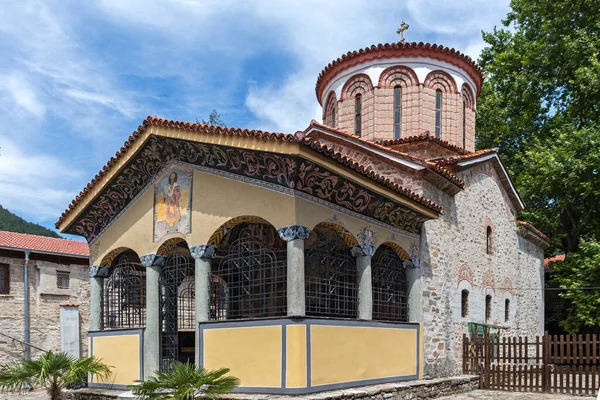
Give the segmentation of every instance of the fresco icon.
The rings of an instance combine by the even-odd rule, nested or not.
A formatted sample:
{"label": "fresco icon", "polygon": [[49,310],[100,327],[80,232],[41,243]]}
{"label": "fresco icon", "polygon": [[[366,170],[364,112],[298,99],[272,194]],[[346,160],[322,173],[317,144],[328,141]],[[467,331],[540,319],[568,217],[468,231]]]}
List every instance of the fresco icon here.
{"label": "fresco icon", "polygon": [[176,232],[186,234],[190,233],[191,215],[192,177],[192,171],[180,167],[176,167],[168,170],[157,182],[154,187],[154,241],[158,241],[165,235],[169,233]]}

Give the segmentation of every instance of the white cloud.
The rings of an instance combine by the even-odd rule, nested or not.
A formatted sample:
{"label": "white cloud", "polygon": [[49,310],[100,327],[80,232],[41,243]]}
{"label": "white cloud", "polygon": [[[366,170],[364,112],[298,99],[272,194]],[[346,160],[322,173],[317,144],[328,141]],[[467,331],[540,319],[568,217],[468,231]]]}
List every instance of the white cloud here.
{"label": "white cloud", "polygon": [[41,104],[35,91],[31,84],[28,82],[26,77],[19,73],[13,73],[12,75],[0,76],[0,84],[9,96],[9,99],[4,99],[15,103],[27,112],[39,118],[43,117],[45,113],[45,106]]}

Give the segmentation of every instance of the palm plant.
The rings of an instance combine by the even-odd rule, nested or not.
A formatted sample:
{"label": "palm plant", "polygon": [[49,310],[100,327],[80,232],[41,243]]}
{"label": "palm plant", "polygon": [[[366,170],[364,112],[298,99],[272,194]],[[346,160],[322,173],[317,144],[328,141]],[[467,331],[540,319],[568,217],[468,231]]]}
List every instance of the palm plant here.
{"label": "palm plant", "polygon": [[137,398],[153,400],[192,400],[199,396],[206,398],[213,399],[234,389],[240,383],[237,378],[230,376],[225,376],[230,370],[226,368],[215,370],[206,370],[191,363],[174,362],[168,372],[155,372],[155,375],[150,377],[144,381],[136,381],[136,384],[127,386]]}
{"label": "palm plant", "polygon": [[64,387],[82,382],[90,373],[104,380],[111,375],[110,367],[94,357],[80,359],[65,353],[48,351],[36,360],[26,360],[19,362],[14,362],[0,365],[0,390],[14,391],[21,392],[26,388],[44,387],[52,400],[60,400]]}

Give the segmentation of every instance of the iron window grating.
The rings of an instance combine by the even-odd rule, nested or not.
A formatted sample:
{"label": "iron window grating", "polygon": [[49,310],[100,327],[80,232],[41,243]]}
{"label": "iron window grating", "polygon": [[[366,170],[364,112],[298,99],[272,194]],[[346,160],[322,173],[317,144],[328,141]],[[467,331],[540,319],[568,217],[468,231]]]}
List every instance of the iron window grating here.
{"label": "iron window grating", "polygon": [[373,258],[372,265],[372,285],[373,307],[373,319],[400,321],[408,321],[408,310],[407,279],[405,270],[402,260],[393,249],[387,246],[383,245],[377,251]]}
{"label": "iron window grating", "polygon": [[70,272],[64,271],[56,271],[57,288],[62,289],[69,289],[70,283]]}
{"label": "iron window grating", "polygon": [[146,289],[145,270],[139,262],[133,262],[126,256],[121,256],[115,264],[111,267],[110,276],[104,279],[103,312],[103,323],[105,329],[126,328],[137,328],[145,326],[146,306],[145,302],[146,298]]}
{"label": "iron window grating", "polygon": [[9,264],[0,264],[0,294],[9,294],[10,292],[10,268]]}

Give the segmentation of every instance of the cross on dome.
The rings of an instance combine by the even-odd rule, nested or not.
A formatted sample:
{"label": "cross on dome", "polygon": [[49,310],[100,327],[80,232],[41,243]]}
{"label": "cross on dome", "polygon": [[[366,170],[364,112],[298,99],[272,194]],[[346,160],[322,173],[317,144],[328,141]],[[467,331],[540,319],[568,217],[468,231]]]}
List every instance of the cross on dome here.
{"label": "cross on dome", "polygon": [[400,26],[397,30],[397,33],[401,35],[401,38],[400,43],[404,44],[405,42],[404,32],[411,26],[404,21],[403,20]]}

